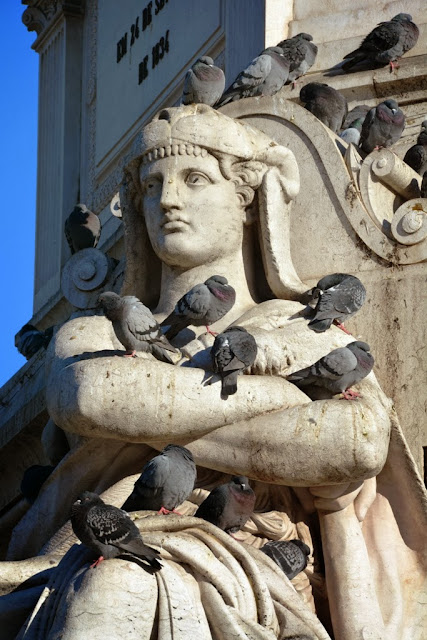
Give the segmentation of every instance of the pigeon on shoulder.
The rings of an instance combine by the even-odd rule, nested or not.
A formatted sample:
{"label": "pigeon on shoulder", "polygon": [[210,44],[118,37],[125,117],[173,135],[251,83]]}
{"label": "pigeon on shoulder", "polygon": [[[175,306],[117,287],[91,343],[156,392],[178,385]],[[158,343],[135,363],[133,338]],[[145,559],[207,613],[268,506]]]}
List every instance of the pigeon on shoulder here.
{"label": "pigeon on shoulder", "polygon": [[315,62],[318,50],[317,46],[312,42],[313,38],[310,34],[304,33],[299,33],[293,37],[279,42],[277,46],[281,48],[284,54],[285,59],[289,62],[289,75],[286,82],[291,84],[295,87],[297,79],[305,75]]}
{"label": "pigeon on shoulder", "polygon": [[289,579],[291,580],[302,571],[304,570],[307,565],[310,548],[299,539],[294,539],[287,541],[271,541],[265,544],[260,550],[270,557],[282,570]]}
{"label": "pigeon on shoulder", "polygon": [[122,554],[127,553],[137,556],[147,563],[154,570],[160,570],[162,566],[158,559],[159,552],[144,544],[138,528],[125,511],[111,505],[106,504],[97,494],[85,491],[72,506],[71,513],[71,522],[74,533],[80,541],[96,553],[99,557],[91,566],[91,568],[98,566],[104,560],[114,558]]}
{"label": "pigeon on shoulder", "polygon": [[225,86],[225,76],[221,68],[215,66],[213,59],[207,56],[202,56],[194,63],[185,76],[182,103],[186,105],[194,103],[201,103],[213,106],[223,94]]}
{"label": "pigeon on shoulder", "polygon": [[344,347],[335,349],[311,365],[288,376],[287,380],[299,387],[303,387],[311,385],[323,387],[335,394],[341,393],[347,401],[361,396],[359,392],[353,391],[350,387],[356,384],[366,377],[372,369],[374,364],[374,359],[370,352],[370,347],[366,342],[356,341]]}
{"label": "pigeon on shoulder", "polygon": [[362,126],[362,130],[360,140],[360,146],[366,153],[370,153],[375,149],[385,147],[389,147],[399,140],[405,126],[405,116],[395,100],[388,99],[370,110],[366,116]]}
{"label": "pigeon on shoulder", "polygon": [[237,532],[241,529],[252,515],[255,503],[255,494],[249,483],[248,478],[243,476],[233,476],[229,482],[216,487],[202,503],[196,511],[195,516],[203,519],[217,526],[221,529],[230,534]]}
{"label": "pigeon on shoulder", "polygon": [[125,348],[127,356],[134,356],[136,352],[148,352],[153,354],[157,359],[174,365],[171,355],[179,352],[168,341],[161,331],[160,326],[149,309],[137,298],[133,296],[126,296],[122,297],[113,292],[104,292],[99,296],[98,301],[108,319],[112,322],[114,331],[118,339]]}
{"label": "pigeon on shoulder", "polygon": [[417,143],[408,149],[403,159],[405,163],[409,165],[412,169],[422,176],[427,169],[427,120],[423,120],[421,127],[421,131],[417,139]]}
{"label": "pigeon on shoulder", "polygon": [[101,234],[101,223],[99,217],[91,211],[83,204],[77,204],[71,213],[65,221],[64,230],[72,254],[73,254],[85,248],[96,248]]}
{"label": "pigeon on shoulder", "polygon": [[196,467],[191,452],[183,446],[168,444],[161,453],[153,458],[144,466],[141,475],[135,483],[132,493],[121,507],[126,511],[145,510],[154,510],[164,513],[172,512],[189,497],[193,489],[196,478]]}
{"label": "pigeon on shoulder", "polygon": [[348,111],[346,98],[340,92],[324,83],[312,82],[303,86],[300,92],[300,100],[304,103],[304,107],[335,133],[337,133],[341,128]]}
{"label": "pigeon on shoulder", "polygon": [[196,285],[179,300],[171,314],[161,323],[161,327],[168,327],[164,334],[168,340],[172,339],[182,330],[190,325],[197,326],[206,326],[208,333],[212,333],[209,327],[228,313],[235,303],[236,293],[233,287],[228,284],[228,280],[224,276],[213,275],[204,282]]}
{"label": "pigeon on shoulder", "polygon": [[211,357],[214,371],[221,376],[221,392],[224,396],[233,394],[237,392],[237,377],[243,370],[251,366],[255,360],[257,352],[257,345],[253,336],[245,329],[239,326],[232,326],[220,334],[215,339],[214,344],[211,350]]}

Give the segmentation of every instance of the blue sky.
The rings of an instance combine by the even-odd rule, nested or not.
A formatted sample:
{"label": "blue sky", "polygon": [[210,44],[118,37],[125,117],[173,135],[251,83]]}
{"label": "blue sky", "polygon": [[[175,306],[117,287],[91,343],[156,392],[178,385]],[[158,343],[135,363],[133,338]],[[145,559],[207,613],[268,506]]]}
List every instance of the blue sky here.
{"label": "blue sky", "polygon": [[20,19],[26,7],[17,0],[9,0],[1,3],[0,14],[3,26],[0,42],[0,59],[2,63],[2,77],[1,126],[3,141],[3,151],[0,155],[0,174],[2,181],[2,208],[0,242],[0,264],[2,300],[2,307],[0,339],[0,387],[27,361],[14,347],[14,335],[32,316],[33,285],[34,275],[36,180],[37,138],[38,54],[30,48],[35,39],[35,32],[28,32]]}

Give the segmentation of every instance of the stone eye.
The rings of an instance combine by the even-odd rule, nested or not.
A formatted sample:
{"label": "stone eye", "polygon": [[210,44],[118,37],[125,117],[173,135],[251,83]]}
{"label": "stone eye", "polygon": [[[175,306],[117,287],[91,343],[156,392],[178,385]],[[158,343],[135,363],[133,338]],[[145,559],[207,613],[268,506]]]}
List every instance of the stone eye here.
{"label": "stone eye", "polygon": [[201,186],[205,186],[209,184],[211,184],[211,180],[204,174],[197,172],[192,172],[188,174],[186,181],[187,185],[197,187]]}
{"label": "stone eye", "polygon": [[159,179],[155,178],[149,178],[144,181],[143,186],[143,190],[145,195],[147,195],[151,197],[157,195],[161,190],[161,182]]}

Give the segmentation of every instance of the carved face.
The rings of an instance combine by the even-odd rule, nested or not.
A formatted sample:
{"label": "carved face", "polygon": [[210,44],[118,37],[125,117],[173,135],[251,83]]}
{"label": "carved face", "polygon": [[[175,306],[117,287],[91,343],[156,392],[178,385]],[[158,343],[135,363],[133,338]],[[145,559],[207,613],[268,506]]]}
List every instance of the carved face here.
{"label": "carved face", "polygon": [[222,256],[230,255],[241,249],[245,214],[244,207],[236,192],[234,184],[222,175],[217,159],[211,155],[194,157],[185,155],[161,158],[141,168],[140,177],[144,194],[143,205],[146,224],[151,243],[156,254],[165,263],[174,267],[190,268],[208,263]]}

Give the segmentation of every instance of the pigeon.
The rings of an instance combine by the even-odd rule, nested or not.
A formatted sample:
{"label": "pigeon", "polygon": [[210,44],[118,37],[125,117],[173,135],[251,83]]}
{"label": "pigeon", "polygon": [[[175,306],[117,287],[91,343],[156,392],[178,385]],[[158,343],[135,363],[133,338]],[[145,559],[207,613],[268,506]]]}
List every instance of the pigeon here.
{"label": "pigeon", "polygon": [[191,452],[183,446],[168,444],[161,453],[150,460],[144,467],[141,475],[136,482],[132,493],[121,507],[126,511],[145,510],[155,510],[165,514],[174,511],[176,507],[186,500],[193,490],[196,477],[196,467]]}
{"label": "pigeon", "polygon": [[370,110],[366,116],[362,126],[362,130],[360,140],[360,147],[367,153],[371,152],[375,149],[385,147],[389,147],[395,143],[400,137],[405,126],[405,116],[399,107],[396,101],[392,99],[388,99]]}
{"label": "pigeon", "polygon": [[305,85],[300,92],[300,100],[304,103],[304,107],[335,133],[339,131],[347,114],[347,102],[344,96],[339,92],[326,84],[314,82]]}
{"label": "pigeon", "polygon": [[328,330],[333,322],[348,334],[349,332],[343,327],[343,322],[355,314],[363,306],[366,296],[366,289],[360,280],[354,276],[342,273],[336,273],[323,277],[312,290],[305,295],[311,296],[312,301],[317,299],[314,315],[308,325],[310,329],[320,333]]}
{"label": "pigeon", "polygon": [[184,105],[195,103],[201,103],[213,106],[223,94],[225,86],[225,77],[223,72],[220,68],[215,66],[211,57],[204,56],[199,58],[187,73],[185,77],[182,101]]}
{"label": "pigeon", "polygon": [[126,296],[122,297],[112,292],[104,292],[98,297],[98,302],[102,307],[107,318],[112,322],[114,331],[118,339],[126,349],[125,356],[135,356],[136,351],[152,353],[157,359],[167,363],[175,364],[169,354],[178,352],[168,341],[162,333],[159,325],[149,309],[137,298],[133,296]]}
{"label": "pigeon", "polygon": [[400,13],[394,17],[389,21],[382,22],[367,35],[357,49],[347,54],[343,59],[348,60],[341,66],[344,71],[356,70],[361,65],[365,68],[372,69],[390,64],[391,71],[400,65],[394,63],[408,51],[414,47],[418,39],[419,33],[419,29],[412,21],[412,17],[410,14]]}
{"label": "pigeon", "polygon": [[423,198],[427,198],[427,171],[425,171],[423,175],[423,176],[420,189],[420,197]]}
{"label": "pigeon", "polygon": [[97,246],[101,232],[101,223],[99,217],[91,211],[83,204],[77,204],[71,213],[65,221],[64,230],[72,254],[86,248],[94,248]]}
{"label": "pigeon", "polygon": [[370,352],[370,347],[366,342],[356,341],[344,347],[335,349],[312,365],[288,376],[287,380],[294,383],[299,387],[304,387],[310,385],[324,387],[334,394],[341,393],[346,400],[356,399],[361,394],[350,389],[351,386],[358,383],[370,373],[374,364],[374,359]]}
{"label": "pigeon", "polygon": [[243,98],[257,96],[271,96],[278,92],[284,85],[288,78],[289,72],[289,63],[286,59],[282,50],[280,47],[269,47],[262,51],[260,55],[253,60],[248,67],[239,74],[233,83],[226,91],[215,106],[220,107],[232,101],[235,101]]}
{"label": "pigeon", "polygon": [[289,62],[289,75],[286,83],[292,83],[294,89],[296,84],[296,80],[306,74],[315,62],[318,50],[317,46],[312,42],[313,38],[310,34],[304,33],[300,33],[293,37],[282,41],[278,43],[277,47],[281,48],[284,54],[284,58]]}
{"label": "pigeon", "polygon": [[298,574],[306,568],[310,549],[307,544],[298,539],[294,539],[287,541],[271,541],[265,544],[260,550],[268,556],[280,567],[287,577],[291,580]]}
{"label": "pigeon", "polygon": [[231,395],[237,392],[237,378],[239,373],[252,365],[256,357],[257,351],[257,345],[253,336],[245,329],[239,326],[232,326],[220,334],[215,339],[214,344],[211,350],[211,355],[214,371],[221,376],[221,389],[222,395]]}
{"label": "pigeon", "polygon": [[364,118],[358,118],[351,123],[350,126],[342,131],[339,137],[343,140],[348,144],[352,144],[358,146],[360,139],[361,131]]}
{"label": "pigeon", "polygon": [[80,497],[72,506],[71,513],[71,519],[72,529],[81,542],[99,555],[98,559],[92,564],[91,568],[98,566],[104,560],[114,558],[124,553],[133,554],[148,563],[153,570],[158,570],[163,567],[157,558],[159,552],[144,544],[138,528],[125,511],[111,505],[105,504],[97,494],[86,491]]}
{"label": "pigeon", "polygon": [[39,331],[33,324],[25,324],[15,336],[15,345],[19,352],[28,360],[32,357],[42,348],[46,349],[53,335],[54,326],[50,327],[44,331]]}
{"label": "pigeon", "polygon": [[371,107],[367,105],[357,105],[349,111],[343,123],[343,130],[351,126],[351,123],[360,118],[363,122],[369,110],[370,112]]}
{"label": "pigeon", "polygon": [[20,487],[20,491],[30,504],[34,503],[39,493],[41,488],[53,471],[55,467],[51,465],[37,465],[39,464],[28,467],[24,472]]}
{"label": "pigeon", "polygon": [[427,169],[427,120],[422,122],[421,131],[417,139],[417,143],[407,150],[403,160],[407,164],[415,171],[422,176]]}
{"label": "pigeon", "polygon": [[205,325],[208,332],[214,335],[209,329],[209,325],[213,324],[224,316],[234,306],[236,294],[234,288],[228,284],[228,280],[224,277],[217,275],[213,275],[203,283],[196,285],[179,300],[171,314],[161,323],[161,327],[170,327],[165,331],[165,335],[168,340],[173,339],[180,331],[190,325],[197,326]]}
{"label": "pigeon", "polygon": [[215,488],[197,509],[195,516],[203,519],[217,526],[221,529],[230,534],[237,532],[241,529],[252,515],[255,503],[255,493],[249,485],[248,478],[243,476],[233,476],[229,482]]}

